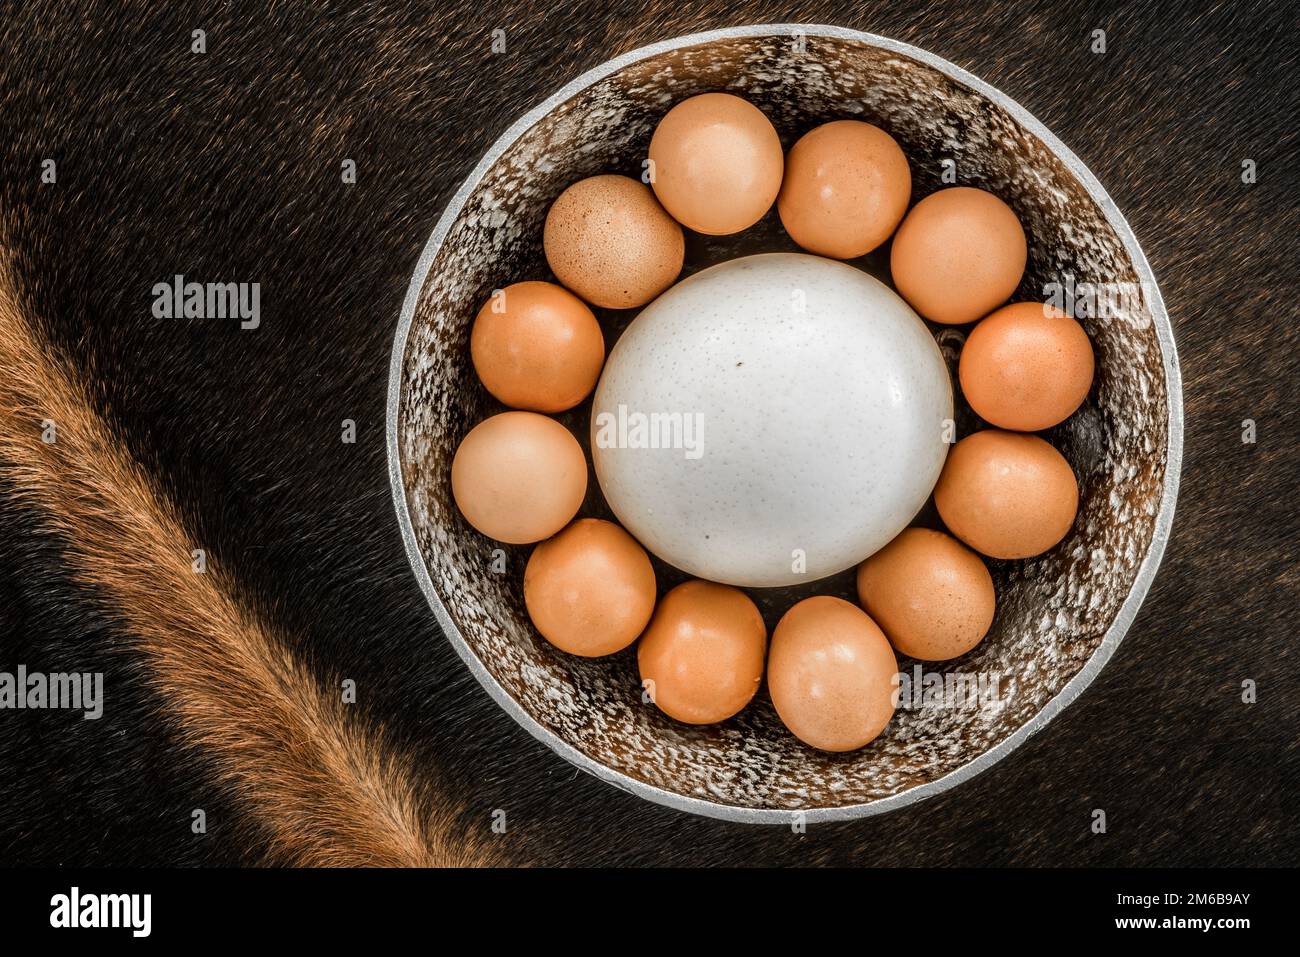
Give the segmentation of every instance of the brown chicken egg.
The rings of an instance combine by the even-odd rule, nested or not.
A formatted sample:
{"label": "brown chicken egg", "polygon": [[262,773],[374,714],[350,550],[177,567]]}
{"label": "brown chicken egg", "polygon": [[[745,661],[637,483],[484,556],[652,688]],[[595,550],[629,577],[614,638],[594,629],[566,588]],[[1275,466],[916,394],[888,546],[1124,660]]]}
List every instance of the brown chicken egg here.
{"label": "brown chicken egg", "polygon": [[959,361],[959,377],[963,393],[975,412],[989,423],[1004,429],[1035,431],[1048,428],[1065,420],[1082,404],[1090,389],[1094,372],[1094,354],[1087,335],[1079,323],[1061,311],[1045,304],[1029,302],[1006,305],[978,323],[965,341]]}
{"label": "brown chicken egg", "polygon": [[768,683],[772,701],[781,720],[794,735],[810,746],[838,753],[858,749],[876,738],[891,719],[895,706],[897,659],[885,635],[866,613],[846,600],[819,595],[799,602],[782,617],[773,634],[768,663]]}
{"label": "brown chicken egg", "polygon": [[548,264],[560,282],[586,301],[601,307],[623,309],[645,305],[674,282],[682,269],[684,258],[684,237],[680,226],[663,209],[648,186],[622,175],[598,175],[576,182],[561,193],[548,212],[543,229],[543,247]]}
{"label": "brown chicken egg", "polygon": [[695,579],[670,590],[660,601],[637,649],[641,679],[655,704],[670,717],[688,724],[705,724],[723,721],[742,710],[754,695],[762,679],[766,650],[766,627],[754,602],[738,588]]}
{"label": "brown chicken egg", "polygon": [[688,228],[709,235],[726,235],[742,231],[761,219],[773,203],[781,187],[784,159],[778,133],[763,112],[746,100],[728,93],[700,93],[679,103],[667,112],[654,131],[648,151],[654,192],[669,214]]}
{"label": "brown chicken egg", "polygon": [[548,282],[525,281],[498,290],[480,309],[471,331],[471,358],[481,381],[492,395],[509,407],[547,413],[562,412],[580,403],[593,390],[604,362],[604,341],[600,326],[589,307],[566,289]]}
{"label": "brown chicken egg", "polygon": [[995,558],[1018,559],[1038,555],[1058,544],[1071,528],[1078,508],[1078,485],[1069,464],[1047,441],[1029,434],[990,429],[971,434],[956,444],[948,456],[933,494],[937,510],[951,532],[978,552]]}
{"label": "brown chicken egg", "polygon": [[932,529],[906,528],[896,539],[859,565],[856,583],[860,602],[899,653],[924,661],[945,661],[964,654],[976,646],[988,632],[995,613],[995,594],[992,579],[981,557],[950,536]]}
{"label": "brown chicken egg", "polygon": [[857,120],[840,120],[817,127],[798,140],[787,155],[784,179],[777,202],[779,214],[786,231],[797,244],[809,252],[839,260],[861,256],[883,244],[894,232],[906,212],[911,192],[911,177],[907,159],[893,137],[877,127]]}
{"label": "brown chicken egg", "polygon": [[512,411],[495,415],[476,426],[462,441],[454,457],[451,472],[452,494],[463,516],[475,529],[498,541],[515,544],[535,542],[552,535],[573,519],[585,496],[588,472],[587,460],[576,438],[559,422],[534,412]]}
{"label": "brown chicken egg", "polygon": [[999,197],[978,188],[953,187],[933,193],[914,205],[897,230],[891,251],[891,272],[897,290],[923,317],[939,323],[960,324],[976,321],[1006,301],[1019,285],[1027,262],[1026,236],[1014,212]]}
{"label": "brown chicken egg", "polygon": [[535,548],[525,568],[524,597],[529,616],[542,637],[560,650],[583,657],[597,657],[615,653],[633,643],[649,621],[655,608],[656,582],[654,570],[644,549],[621,526],[602,520],[587,518],[578,520]]}

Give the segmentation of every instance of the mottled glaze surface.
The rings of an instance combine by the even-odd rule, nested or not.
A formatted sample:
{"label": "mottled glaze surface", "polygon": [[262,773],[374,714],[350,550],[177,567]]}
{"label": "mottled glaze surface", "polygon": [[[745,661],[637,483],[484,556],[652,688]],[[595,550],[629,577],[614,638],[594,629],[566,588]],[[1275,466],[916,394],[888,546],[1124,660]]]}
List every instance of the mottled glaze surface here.
{"label": "mottled glaze surface", "polygon": [[610,354],[593,402],[592,453],[602,492],[619,520],[651,551],[682,571],[727,584],[762,587],[812,582],[854,565],[890,541],[922,509],[938,478],[951,436],[952,389],[947,368],[932,335],[908,305],[882,282],[850,265],[802,254],[778,253],[732,259],[686,279],[645,308],[629,326]]}
{"label": "mottled glaze surface", "polygon": [[[546,277],[540,233],[547,205],[576,178],[610,170],[637,176],[655,120],[673,103],[698,92],[725,88],[746,96],[771,116],[786,146],[818,122],[851,116],[888,129],[912,160],[915,200],[940,187],[944,159],[954,160],[958,183],[992,189],[1015,209],[1029,236],[1029,264],[1017,298],[1040,297],[1047,282],[1137,283],[1151,276],[1130,233],[1091,175],[1016,106],[944,62],[899,44],[831,28],[769,27],[705,35],[638,51],[570,87],[563,101],[512,130],[449,207],[419,266],[395,349],[389,423],[390,457],[399,512],[415,569],[441,623],[484,686],[532,733],[587,770],[651,799],[703,813],[751,821],[787,820],[790,811],[824,819],[874,813],[950,786],[1000,758],[1080,691],[1114,650],[1148,585],[1171,518],[1181,440],[1181,411],[1172,341],[1155,288],[1110,316],[1082,320],[1098,353],[1098,378],[1081,412],[1047,435],[1068,458],[1081,484],[1081,507],[1073,528],[1059,547],[1032,561],[991,563],[1001,605],[990,635],[974,652],[936,669],[998,676],[998,702],[980,709],[925,708],[899,711],[880,739],[860,752],[832,756],[804,747],[781,727],[764,689],[741,715],[721,725],[697,728],[676,724],[642,701],[632,651],[602,660],[579,660],[554,650],[534,634],[524,610],[520,585],[527,549],[505,548],[502,574],[491,543],[465,525],[451,499],[447,474],[458,439],[497,407],[474,378],[467,339],[474,312],[492,289],[521,279]],[[791,248],[768,218],[748,234],[705,246],[688,244],[688,272],[742,254]],[[750,590],[771,626],[794,601],[814,593],[852,597],[851,572],[811,586]],[[950,362],[960,345],[959,330],[934,331]],[[602,312],[607,338],[613,342],[630,315]],[[583,515],[609,515],[593,481]],[[588,404],[563,419],[584,438]],[[661,589],[674,585],[681,575],[658,564]],[[977,423],[959,407],[962,435]]]}

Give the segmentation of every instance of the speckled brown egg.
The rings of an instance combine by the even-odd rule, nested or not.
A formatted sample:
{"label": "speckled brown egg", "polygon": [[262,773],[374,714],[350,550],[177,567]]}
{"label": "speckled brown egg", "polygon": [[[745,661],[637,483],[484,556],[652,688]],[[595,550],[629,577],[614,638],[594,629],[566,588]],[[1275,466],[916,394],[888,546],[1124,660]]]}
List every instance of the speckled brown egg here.
{"label": "speckled brown egg", "polygon": [[663,209],[647,185],[622,175],[597,175],[574,183],[559,196],[548,212],[542,235],[547,262],[559,281],[586,301],[602,307],[623,309],[643,306],[673,283],[684,266],[684,238],[680,225]]}
{"label": "speckled brown egg", "polygon": [[1079,323],[1063,312],[1045,304],[1028,302],[1004,306],[975,325],[962,349],[959,364],[959,377],[964,396],[977,414],[990,423],[1001,428],[1022,431],[1044,430],[1065,420],[1082,404],[1090,389],[1094,373],[1094,356],[1089,338]]}
{"label": "speckled brown egg", "polygon": [[976,321],[1004,303],[1018,287],[1027,263],[1026,236],[1014,212],[997,196],[977,188],[955,187],[933,193],[914,205],[897,230],[891,251],[891,273],[898,292],[925,318],[944,324],[961,324]]}
{"label": "speckled brown egg", "polygon": [[725,720],[742,710],[753,697],[761,682],[766,654],[766,627],[754,602],[739,588],[693,579],[669,591],[660,601],[638,647],[638,662],[643,685],[659,708],[674,719],[691,724],[706,724]]}
{"label": "speckled brown egg", "polygon": [[668,213],[687,228],[709,235],[725,235],[738,232],[758,222],[771,206],[781,188],[784,159],[778,133],[761,110],[738,96],[718,92],[696,95],[673,106],[656,127],[647,153],[652,166],[654,192]]}
{"label": "speckled brown egg", "polygon": [[1035,435],[992,429],[977,432],[958,442],[950,452],[933,494],[936,506],[949,531],[978,552],[995,558],[1018,559],[1038,555],[1058,544],[1071,529],[1078,507],[1078,485],[1069,464],[1053,446]]}
{"label": "speckled brown egg", "polygon": [[574,517],[585,496],[588,472],[587,460],[576,438],[561,424],[544,415],[522,411],[510,411],[486,419],[469,432],[458,447],[452,463],[451,480],[454,499],[463,516],[477,530],[495,540],[515,544],[536,542],[556,533]]}
{"label": "speckled brown egg", "polygon": [[779,214],[786,231],[797,244],[809,252],[832,258],[845,259],[862,256],[881,245],[893,234],[907,210],[911,192],[910,168],[902,150],[890,135],[874,125],[854,120],[839,120],[814,128],[797,141],[787,156],[784,179],[777,202]]}
{"label": "speckled brown egg", "polygon": [[526,566],[524,580],[524,601],[533,624],[548,642],[565,652],[584,657],[599,657],[622,650],[635,641],[649,622],[655,607],[656,577],[646,551],[621,527],[605,520],[580,519],[535,548]]}
{"label": "speckled brown egg", "polygon": [[589,307],[566,289],[549,282],[525,281],[497,290],[481,308],[471,330],[471,358],[478,376],[490,393],[504,404],[513,408],[549,413],[564,411],[580,403],[593,390],[604,362],[604,342],[601,328]]}
{"label": "speckled brown egg", "polygon": [[783,616],[774,631],[768,661],[768,687],[778,715],[790,731],[804,743],[826,751],[843,752],[858,749],[877,737],[893,716],[897,669],[895,653],[878,625],[859,607],[836,597],[818,596],[800,601]]}
{"label": "speckled brown egg", "polygon": [[986,635],[994,617],[996,599],[992,579],[982,559],[959,541],[944,533],[924,528],[908,528],[882,549],[864,561],[858,568],[856,582],[860,602],[899,653],[924,661],[945,661],[972,650]]}

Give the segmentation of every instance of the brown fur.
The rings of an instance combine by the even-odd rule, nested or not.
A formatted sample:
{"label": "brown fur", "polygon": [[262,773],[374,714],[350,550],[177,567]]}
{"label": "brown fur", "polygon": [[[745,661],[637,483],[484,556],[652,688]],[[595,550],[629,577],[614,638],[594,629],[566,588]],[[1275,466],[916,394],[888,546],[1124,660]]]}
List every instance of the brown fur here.
{"label": "brown fur", "polygon": [[[218,563],[197,574],[190,563],[193,544],[169,501],[132,462],[78,385],[51,355],[23,314],[0,246],[0,454],[19,496],[28,500],[64,543],[66,562],[83,585],[94,592],[135,637],[153,668],[152,677],[188,741],[215,756],[219,774],[271,834],[270,861],[303,866],[442,865],[472,862],[474,853],[441,838],[446,821],[424,822],[410,775],[373,732],[347,717],[340,693],[322,690],[237,594],[237,585]],[[56,441],[47,444],[40,439],[44,419],[56,423]]]}

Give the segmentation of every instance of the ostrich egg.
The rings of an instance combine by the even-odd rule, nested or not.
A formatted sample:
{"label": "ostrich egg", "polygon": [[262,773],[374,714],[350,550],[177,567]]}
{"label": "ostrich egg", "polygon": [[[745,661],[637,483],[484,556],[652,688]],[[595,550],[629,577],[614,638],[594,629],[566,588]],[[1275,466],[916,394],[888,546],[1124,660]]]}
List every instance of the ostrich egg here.
{"label": "ostrich egg", "polygon": [[612,349],[595,393],[591,423],[592,452],[599,485],[618,520],[652,553],[693,576],[739,586],[782,586],[821,579],[854,565],[884,546],[911,522],[936,485],[949,446],[953,405],[950,375],[932,335],[911,308],[882,282],[851,265],[810,255],[781,253],[745,257],[708,268],[668,289],[634,319]]}

